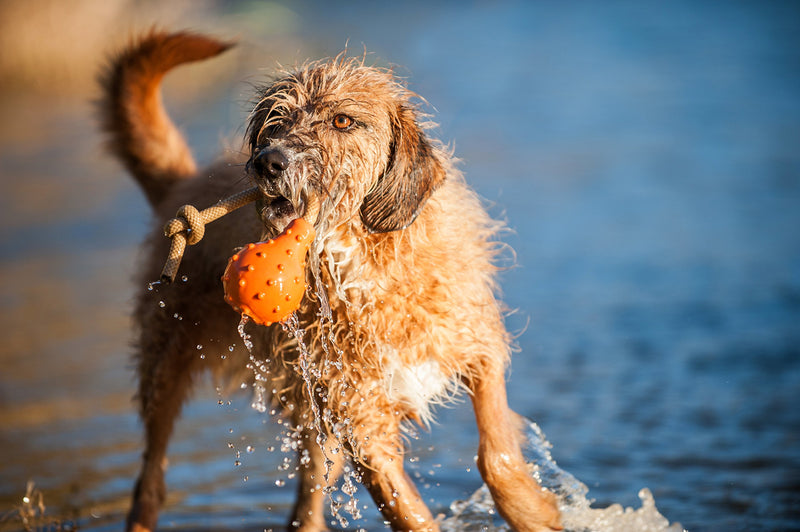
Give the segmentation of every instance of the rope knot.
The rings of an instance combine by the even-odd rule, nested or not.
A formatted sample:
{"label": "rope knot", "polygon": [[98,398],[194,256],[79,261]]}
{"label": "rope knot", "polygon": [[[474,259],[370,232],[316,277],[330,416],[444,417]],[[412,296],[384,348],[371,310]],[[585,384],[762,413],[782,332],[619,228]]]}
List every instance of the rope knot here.
{"label": "rope knot", "polygon": [[201,213],[192,205],[184,205],[177,211],[176,216],[167,222],[164,229],[165,236],[172,238],[176,235],[182,232],[186,232],[186,240],[189,245],[193,245],[199,242],[203,238],[205,230],[205,220]]}
{"label": "rope knot", "polygon": [[168,256],[161,276],[162,282],[171,283],[174,279],[181,261],[186,244],[192,245],[196,244],[203,238],[205,231],[205,225],[234,210],[257,199],[260,195],[259,187],[252,187],[227,198],[201,212],[191,205],[184,205],[176,212],[176,217],[169,220],[164,227],[165,236],[172,240]]}

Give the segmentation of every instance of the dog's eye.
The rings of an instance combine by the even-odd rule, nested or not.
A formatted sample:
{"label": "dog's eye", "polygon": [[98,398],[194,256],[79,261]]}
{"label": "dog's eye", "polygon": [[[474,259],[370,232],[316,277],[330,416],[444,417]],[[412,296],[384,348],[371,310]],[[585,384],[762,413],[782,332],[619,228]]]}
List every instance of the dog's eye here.
{"label": "dog's eye", "polygon": [[337,114],[333,119],[332,124],[334,128],[341,130],[346,130],[350,128],[354,124],[354,120],[350,117],[346,115],[342,114]]}

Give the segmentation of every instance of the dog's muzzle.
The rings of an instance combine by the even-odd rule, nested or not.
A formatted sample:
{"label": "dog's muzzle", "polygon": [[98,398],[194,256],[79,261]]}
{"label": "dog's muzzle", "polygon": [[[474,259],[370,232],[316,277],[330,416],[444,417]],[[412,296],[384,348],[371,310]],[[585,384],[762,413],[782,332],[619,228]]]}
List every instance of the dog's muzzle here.
{"label": "dog's muzzle", "polygon": [[307,200],[304,194],[296,189],[301,184],[293,182],[291,169],[293,154],[291,150],[279,145],[267,145],[256,152],[248,162],[248,169],[253,179],[263,193],[263,197],[257,200],[257,208],[262,221],[271,232],[280,231],[292,220],[303,214]]}

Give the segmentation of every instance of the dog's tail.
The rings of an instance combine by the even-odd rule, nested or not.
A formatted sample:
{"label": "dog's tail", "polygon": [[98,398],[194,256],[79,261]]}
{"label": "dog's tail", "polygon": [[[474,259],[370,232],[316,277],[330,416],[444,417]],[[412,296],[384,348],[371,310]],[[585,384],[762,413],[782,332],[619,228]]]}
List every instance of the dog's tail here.
{"label": "dog's tail", "polygon": [[197,170],[193,156],[183,136],[168,116],[162,104],[160,85],[164,75],[177,65],[216,56],[229,48],[234,44],[187,32],[167,33],[154,30],[125,49],[115,57],[100,79],[104,95],[99,103],[103,128],[109,135],[109,148],[121,160],[143,189],[151,205],[156,206],[175,182],[195,175]]}

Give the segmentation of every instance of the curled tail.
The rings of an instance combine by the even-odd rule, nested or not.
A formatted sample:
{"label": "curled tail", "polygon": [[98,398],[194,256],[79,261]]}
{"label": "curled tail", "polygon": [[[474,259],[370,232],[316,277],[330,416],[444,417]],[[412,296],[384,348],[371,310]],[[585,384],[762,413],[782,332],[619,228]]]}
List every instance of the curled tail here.
{"label": "curled tail", "polygon": [[151,205],[156,206],[175,182],[195,175],[197,170],[193,156],[183,136],[168,116],[163,106],[160,88],[162,78],[171,69],[181,64],[212,57],[230,48],[233,44],[189,32],[169,33],[153,31],[126,48],[113,59],[109,67],[101,77],[103,96],[99,103],[103,128],[109,135],[109,148],[121,160],[143,189]]}

